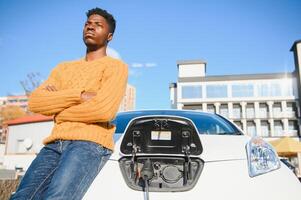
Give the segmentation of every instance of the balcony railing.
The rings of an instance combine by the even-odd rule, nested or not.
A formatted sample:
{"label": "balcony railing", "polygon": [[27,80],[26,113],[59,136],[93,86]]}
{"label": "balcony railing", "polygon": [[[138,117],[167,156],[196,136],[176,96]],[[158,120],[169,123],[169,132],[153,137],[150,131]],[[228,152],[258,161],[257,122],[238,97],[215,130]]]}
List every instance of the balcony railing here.
{"label": "balcony railing", "polygon": [[296,117],[296,113],[294,112],[285,112],[284,114],[286,118],[295,118]]}

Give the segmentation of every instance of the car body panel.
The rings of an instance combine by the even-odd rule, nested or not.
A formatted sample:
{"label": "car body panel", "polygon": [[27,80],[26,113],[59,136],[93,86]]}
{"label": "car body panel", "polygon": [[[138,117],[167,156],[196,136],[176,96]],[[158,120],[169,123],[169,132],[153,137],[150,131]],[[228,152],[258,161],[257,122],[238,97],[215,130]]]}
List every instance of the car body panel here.
{"label": "car body panel", "polygon": [[[203,146],[203,150],[202,154],[198,157],[202,158],[205,161],[230,160],[237,159],[246,159],[246,153],[245,146],[247,142],[251,139],[247,136],[241,135],[234,136],[222,135],[199,135],[201,141]],[[118,140],[115,145],[115,150],[110,159],[113,160],[119,160],[120,157],[125,155],[119,151],[121,142],[123,138],[123,136],[121,136]],[[152,154],[155,155],[163,155],[161,154]],[[145,154],[140,154],[143,155]],[[165,154],[168,155],[170,154]]]}
{"label": "car body panel", "polygon": [[[247,161],[245,160],[231,160],[229,161],[206,162],[204,168],[196,186],[191,190],[183,192],[150,192],[150,199],[155,200],[183,200],[183,199],[187,200],[200,198],[209,199],[214,199],[249,200],[260,199],[264,200],[268,199],[279,200],[289,199],[290,200],[301,200],[301,186],[298,180],[290,170],[283,165],[279,169],[266,174],[251,178],[248,176]],[[124,199],[139,200],[144,199],[144,192],[132,190],[128,187],[123,178],[117,161],[109,161],[94,181],[85,196],[84,200],[91,200],[100,199],[104,197],[110,197],[110,199]]]}

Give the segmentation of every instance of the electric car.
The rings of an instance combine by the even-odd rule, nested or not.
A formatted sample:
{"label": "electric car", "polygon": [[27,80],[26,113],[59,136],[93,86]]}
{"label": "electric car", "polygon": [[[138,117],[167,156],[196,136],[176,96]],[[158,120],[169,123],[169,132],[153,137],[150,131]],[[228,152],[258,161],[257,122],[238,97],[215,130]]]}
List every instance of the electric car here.
{"label": "electric car", "polygon": [[301,185],[297,178],[289,168],[281,162],[272,146],[259,137],[250,137],[241,130],[233,123],[220,115],[196,111],[174,110],[144,110],[119,113],[113,123],[117,126],[114,137],[116,143],[114,152],[88,190],[84,198],[86,200],[93,200],[105,198],[116,200],[122,199],[131,200],[151,199],[156,200],[189,200],[206,199],[219,200],[223,199],[240,200],[268,199],[275,200],[301,200]]}

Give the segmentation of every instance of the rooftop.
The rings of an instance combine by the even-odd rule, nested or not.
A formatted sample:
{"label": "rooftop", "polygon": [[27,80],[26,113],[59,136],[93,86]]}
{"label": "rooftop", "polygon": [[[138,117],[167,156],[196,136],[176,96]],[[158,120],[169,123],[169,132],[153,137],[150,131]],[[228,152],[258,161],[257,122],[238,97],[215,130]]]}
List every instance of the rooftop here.
{"label": "rooftop", "polygon": [[294,73],[290,73],[272,73],[252,74],[247,74],[227,75],[217,75],[201,77],[196,77],[178,78],[179,83],[180,82],[192,82],[211,81],[221,81],[240,80],[254,80],[269,79],[273,79],[290,78],[295,76]]}
{"label": "rooftop", "polygon": [[52,116],[36,115],[28,115],[30,116],[26,116],[19,118],[15,119],[6,121],[4,123],[8,125],[15,125],[31,123],[41,122],[52,121],[53,119],[53,117]]}
{"label": "rooftop", "polygon": [[290,50],[290,51],[294,51],[296,47],[297,44],[300,43],[301,43],[301,40],[296,40],[292,46]]}
{"label": "rooftop", "polygon": [[177,61],[177,66],[181,65],[185,65],[186,63],[186,65],[191,64],[206,64],[206,62],[201,60],[179,60],[181,61]]}

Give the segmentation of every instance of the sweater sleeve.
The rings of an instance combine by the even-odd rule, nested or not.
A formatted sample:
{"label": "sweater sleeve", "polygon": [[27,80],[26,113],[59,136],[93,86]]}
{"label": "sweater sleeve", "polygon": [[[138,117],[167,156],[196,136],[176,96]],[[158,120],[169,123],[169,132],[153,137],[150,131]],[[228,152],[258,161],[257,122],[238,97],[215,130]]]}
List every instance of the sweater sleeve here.
{"label": "sweater sleeve", "polygon": [[[35,113],[37,113],[50,116],[56,114],[69,107],[80,103],[81,99],[80,100],[81,93],[84,90],[78,89],[61,89],[61,80],[59,74],[61,64],[57,66],[57,67],[53,69],[48,79],[32,92],[29,97],[29,103],[28,101],[29,110]],[[58,91],[48,91],[44,88],[48,85],[53,85]]]}
{"label": "sweater sleeve", "polygon": [[62,111],[56,116],[55,121],[58,123],[65,121],[74,121],[87,123],[106,122],[112,120],[115,116],[119,108],[122,99],[125,93],[127,82],[128,74],[128,70],[126,65],[122,63],[118,65],[112,66],[105,70],[102,82],[102,85],[98,91],[95,97],[78,105],[73,106]]}

